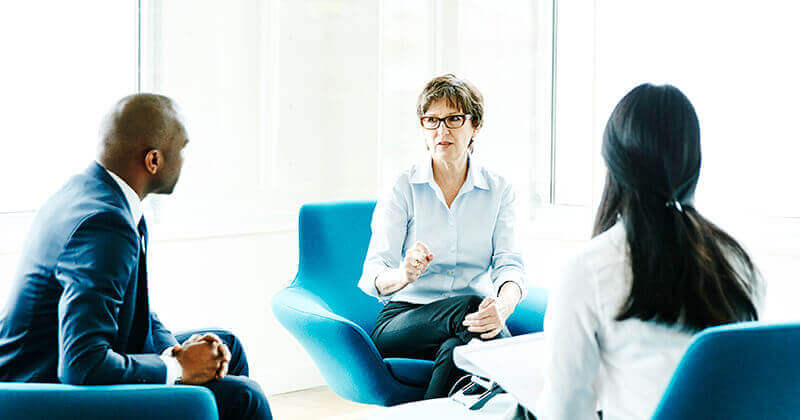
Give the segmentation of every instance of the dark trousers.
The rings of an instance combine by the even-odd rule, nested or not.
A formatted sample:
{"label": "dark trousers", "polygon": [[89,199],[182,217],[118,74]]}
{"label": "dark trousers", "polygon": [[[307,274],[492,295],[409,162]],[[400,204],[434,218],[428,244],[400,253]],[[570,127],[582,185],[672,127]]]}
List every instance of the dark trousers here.
{"label": "dark trousers", "polygon": [[[470,333],[462,323],[466,315],[477,311],[483,298],[476,296],[457,296],[422,305],[403,302],[389,302],[379,314],[375,328],[371,335],[374,342],[383,357],[398,357],[422,359],[435,361],[431,381],[425,393],[425,399],[446,397],[459,378],[467,374],[455,366],[453,359],[453,348],[467,343],[474,337],[478,338],[480,334]],[[509,337],[508,329],[504,329],[497,337]]]}
{"label": "dark trousers", "polygon": [[228,346],[231,352],[231,360],[229,364],[229,372],[224,378],[213,380],[203,385],[214,393],[220,420],[235,419],[272,419],[271,413],[266,397],[259,385],[248,377],[249,369],[246,356],[243,347],[238,339],[230,331],[213,329],[187,332],[175,335],[180,344],[192,335],[210,332],[217,334]]}

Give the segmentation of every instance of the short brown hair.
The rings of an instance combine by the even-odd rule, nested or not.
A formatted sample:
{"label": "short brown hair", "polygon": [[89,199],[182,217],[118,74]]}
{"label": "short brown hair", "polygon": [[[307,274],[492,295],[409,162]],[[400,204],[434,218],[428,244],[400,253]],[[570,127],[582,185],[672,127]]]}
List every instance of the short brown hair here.
{"label": "short brown hair", "polygon": [[[417,113],[418,117],[422,117],[433,102],[440,100],[445,100],[449,106],[457,109],[461,112],[471,115],[471,122],[473,127],[477,129],[483,125],[484,109],[483,97],[480,91],[471,83],[465,79],[461,79],[452,74],[446,74],[434,78],[427,83],[418,98],[417,105]],[[469,148],[472,152],[472,141],[470,141]]]}

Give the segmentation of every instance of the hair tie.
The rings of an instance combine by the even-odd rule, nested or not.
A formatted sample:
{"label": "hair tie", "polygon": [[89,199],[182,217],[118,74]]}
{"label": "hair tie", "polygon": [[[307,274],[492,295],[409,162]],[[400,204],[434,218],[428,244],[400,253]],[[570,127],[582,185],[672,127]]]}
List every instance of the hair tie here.
{"label": "hair tie", "polygon": [[678,210],[677,211],[682,213],[682,207],[679,201],[677,199],[675,200],[666,202],[666,207],[674,207]]}

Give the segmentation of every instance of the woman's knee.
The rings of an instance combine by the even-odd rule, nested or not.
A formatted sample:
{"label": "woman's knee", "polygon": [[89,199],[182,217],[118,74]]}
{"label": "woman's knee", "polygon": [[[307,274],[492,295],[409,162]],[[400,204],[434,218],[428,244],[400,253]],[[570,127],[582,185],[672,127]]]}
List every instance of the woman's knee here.
{"label": "woman's knee", "polygon": [[480,296],[474,295],[464,295],[452,298],[454,306],[457,306],[465,315],[477,311],[480,305],[483,300]]}
{"label": "woman's knee", "polygon": [[473,295],[459,296],[456,304],[458,307],[458,325],[463,326],[462,323],[465,317],[470,314],[478,311],[480,305],[483,300],[480,296]]}
{"label": "woman's knee", "polygon": [[453,298],[453,311],[450,317],[451,333],[453,338],[457,338],[460,342],[460,344],[467,344],[472,338],[472,334],[468,331],[468,327],[464,326],[463,323],[466,316],[470,314],[478,311],[479,306],[482,301],[481,297],[473,295],[466,295]]}

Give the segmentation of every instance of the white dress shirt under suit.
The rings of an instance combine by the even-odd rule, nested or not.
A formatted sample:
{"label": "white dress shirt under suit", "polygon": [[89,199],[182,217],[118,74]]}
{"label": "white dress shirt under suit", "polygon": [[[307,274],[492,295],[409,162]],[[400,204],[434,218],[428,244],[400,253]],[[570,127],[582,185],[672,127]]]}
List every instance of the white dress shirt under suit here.
{"label": "white dress shirt under suit", "polygon": [[[562,419],[580,420],[597,418],[597,408],[603,409],[603,420],[634,419],[650,419],[693,336],[679,327],[632,319],[621,321],[615,319],[630,292],[632,276],[627,250],[627,243],[623,223],[618,223],[612,228],[592,239],[583,251],[569,261],[549,297],[544,329],[550,360],[545,363],[543,374],[544,385],[534,411],[541,420]],[[757,311],[761,313],[764,290],[763,281],[759,281],[754,299]]]}
{"label": "white dress shirt under suit", "polygon": [[[434,180],[431,160],[414,165],[399,176],[390,193],[378,201],[372,220],[372,235],[359,286],[364,292],[386,302],[391,300],[420,304],[425,304],[444,298],[463,295],[496,296],[501,286],[508,281],[518,284],[524,296],[527,291],[523,260],[516,247],[514,236],[515,212],[515,195],[510,185],[504,178],[489,171],[470,158],[466,180],[449,208],[439,187]],[[389,296],[380,296],[374,284],[377,276],[387,270],[399,267],[407,250],[414,246],[416,241],[423,242],[435,256],[427,270],[413,283]]]}

